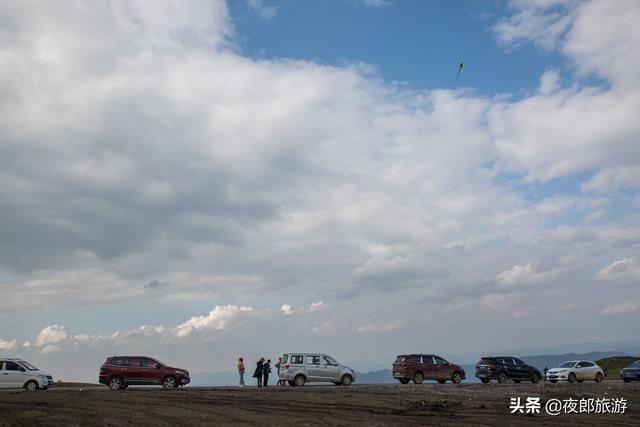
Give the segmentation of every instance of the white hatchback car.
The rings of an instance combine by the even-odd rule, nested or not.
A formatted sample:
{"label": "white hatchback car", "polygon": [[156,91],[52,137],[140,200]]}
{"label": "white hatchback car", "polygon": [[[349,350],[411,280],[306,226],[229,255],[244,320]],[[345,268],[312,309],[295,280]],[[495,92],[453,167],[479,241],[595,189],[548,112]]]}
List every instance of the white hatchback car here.
{"label": "white hatchback car", "polygon": [[567,381],[571,383],[580,382],[580,383],[586,380],[593,380],[599,383],[604,380],[604,372],[602,368],[594,362],[590,361],[567,361],[562,363],[559,367],[551,369],[547,372],[547,380],[553,383],[560,381]]}
{"label": "white hatchback car", "polygon": [[44,372],[24,360],[13,358],[0,358],[0,388],[25,388],[26,390],[33,391],[40,389],[46,390],[49,386],[53,384],[53,379],[48,373]]}

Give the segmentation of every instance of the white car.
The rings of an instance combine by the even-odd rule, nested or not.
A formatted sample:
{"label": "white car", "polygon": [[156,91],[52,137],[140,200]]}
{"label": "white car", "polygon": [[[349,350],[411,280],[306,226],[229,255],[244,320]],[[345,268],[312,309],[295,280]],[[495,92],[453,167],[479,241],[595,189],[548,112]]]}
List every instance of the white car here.
{"label": "white car", "polygon": [[547,380],[553,383],[560,381],[567,381],[571,383],[580,382],[580,383],[586,380],[593,380],[599,383],[604,380],[604,372],[602,368],[593,361],[567,361],[562,363],[559,367],[551,369],[547,372]]}
{"label": "white car", "polygon": [[39,389],[46,390],[49,386],[53,384],[53,379],[49,374],[37,368],[24,360],[13,358],[0,358],[0,388],[24,388],[29,391],[34,391]]}

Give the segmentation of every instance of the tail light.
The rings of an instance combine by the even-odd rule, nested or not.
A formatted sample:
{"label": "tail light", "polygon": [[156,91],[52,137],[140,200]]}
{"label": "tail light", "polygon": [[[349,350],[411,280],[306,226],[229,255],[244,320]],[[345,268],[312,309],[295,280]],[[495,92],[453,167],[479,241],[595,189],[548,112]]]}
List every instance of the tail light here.
{"label": "tail light", "polygon": [[488,364],[487,367],[489,369],[494,369],[497,367],[493,364]]}
{"label": "tail light", "polygon": [[283,366],[285,370],[289,368],[290,365],[288,364],[286,364]]}

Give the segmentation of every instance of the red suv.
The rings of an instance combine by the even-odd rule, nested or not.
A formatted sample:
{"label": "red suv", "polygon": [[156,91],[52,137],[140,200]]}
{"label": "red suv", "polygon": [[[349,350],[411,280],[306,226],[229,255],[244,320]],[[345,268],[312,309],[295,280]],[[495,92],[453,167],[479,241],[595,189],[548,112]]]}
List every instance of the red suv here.
{"label": "red suv", "polygon": [[171,367],[153,358],[141,356],[114,356],[108,358],[100,368],[99,379],[99,383],[108,385],[111,390],[125,389],[130,385],[161,385],[167,389],[175,388],[186,385],[190,382],[189,372],[185,370]]}
{"label": "red suv", "polygon": [[411,379],[416,384],[421,384],[425,379],[430,380],[436,380],[443,385],[448,379],[457,384],[461,382],[465,377],[465,371],[458,365],[452,364],[437,355],[429,354],[410,354],[408,355],[398,355],[393,365],[393,377],[399,380],[403,384],[407,384]]}

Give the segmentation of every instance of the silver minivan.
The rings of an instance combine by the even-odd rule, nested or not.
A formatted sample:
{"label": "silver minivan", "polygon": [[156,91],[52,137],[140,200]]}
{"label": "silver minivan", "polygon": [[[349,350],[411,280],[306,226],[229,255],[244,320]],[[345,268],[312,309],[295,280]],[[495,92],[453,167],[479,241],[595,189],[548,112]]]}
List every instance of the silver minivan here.
{"label": "silver minivan", "polygon": [[354,370],[339,363],[329,355],[318,353],[285,353],[282,358],[280,374],[279,377],[281,381],[286,381],[292,386],[302,386],[308,382],[332,382],[336,385],[343,385],[348,386],[352,384],[356,378]]}
{"label": "silver minivan", "polygon": [[49,386],[53,385],[53,378],[47,373],[40,370],[26,361],[14,358],[0,358],[0,388],[24,388],[30,391],[41,389],[46,390]]}

